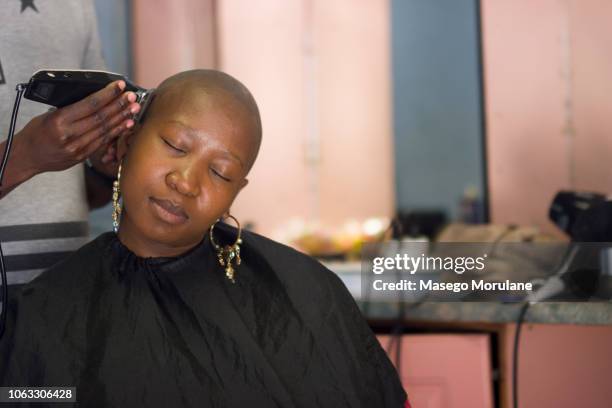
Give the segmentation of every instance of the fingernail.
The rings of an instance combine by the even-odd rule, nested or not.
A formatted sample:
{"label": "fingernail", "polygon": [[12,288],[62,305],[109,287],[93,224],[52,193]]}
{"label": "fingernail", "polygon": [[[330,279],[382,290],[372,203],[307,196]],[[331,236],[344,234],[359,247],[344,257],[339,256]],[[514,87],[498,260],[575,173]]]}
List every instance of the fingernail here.
{"label": "fingernail", "polygon": [[135,102],[136,98],[136,95],[134,93],[130,92],[127,94],[127,98],[129,102]]}
{"label": "fingernail", "polygon": [[131,113],[134,114],[139,110],[139,105],[135,105],[131,107],[130,110]]}
{"label": "fingernail", "polygon": [[125,81],[121,80],[117,83],[117,85],[122,92],[125,89],[126,85]]}
{"label": "fingernail", "polygon": [[130,129],[131,128],[134,126],[134,121],[130,119],[126,123],[126,128]]}

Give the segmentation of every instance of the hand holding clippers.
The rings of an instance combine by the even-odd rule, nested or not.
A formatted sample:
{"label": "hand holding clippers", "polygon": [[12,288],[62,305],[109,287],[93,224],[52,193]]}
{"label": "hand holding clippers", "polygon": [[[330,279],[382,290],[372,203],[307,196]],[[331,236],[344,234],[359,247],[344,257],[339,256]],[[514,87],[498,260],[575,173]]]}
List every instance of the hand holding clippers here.
{"label": "hand holding clippers", "polygon": [[34,74],[27,85],[24,98],[39,102],[59,108],[72,104],[103,88],[113,81],[122,80],[126,83],[125,91],[133,91],[137,97],[136,101],[141,105],[141,109],[134,119],[136,123],[142,118],[154,89],[145,89],[134,84],[122,75],[110,72],[100,71],[66,70],[40,70]]}
{"label": "hand holding clippers", "polygon": [[[40,70],[35,73],[27,84],[18,84],[16,88],[17,91],[7,139],[0,164],[0,189],[2,189],[2,181],[8,160],[14,136],[19,107],[22,95],[28,99],[56,107],[61,108],[79,101],[93,93],[104,88],[113,81],[122,80],[126,83],[125,91],[132,91],[136,96],[136,100],[140,105],[140,110],[133,118],[135,123],[142,122],[147,108],[153,98],[153,90],[142,88],[134,84],[119,74],[101,71],[65,70]],[[0,313],[0,339],[3,335],[6,325],[6,306],[8,302],[8,292],[6,270],[0,244],[0,275],[2,283],[2,307]]]}

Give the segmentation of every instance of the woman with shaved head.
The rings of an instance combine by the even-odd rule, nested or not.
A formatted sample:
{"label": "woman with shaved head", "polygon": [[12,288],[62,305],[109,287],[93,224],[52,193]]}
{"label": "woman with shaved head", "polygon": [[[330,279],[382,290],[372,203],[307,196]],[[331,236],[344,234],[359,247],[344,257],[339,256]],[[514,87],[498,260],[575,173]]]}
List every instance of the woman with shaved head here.
{"label": "woman with shaved head", "polygon": [[246,182],[261,143],[262,128],[258,108],[249,91],[233,77],[217,71],[197,70],[177,74],[160,84],[142,122],[136,126],[128,145],[124,138],[118,147],[121,164],[115,187],[115,232],[105,233],[27,285],[9,310],[9,324],[2,342],[0,361],[1,386],[76,387],[76,399],[81,407],[401,407],[407,399],[396,372],[340,279],[312,258],[256,234],[219,222],[230,217],[230,206]]}

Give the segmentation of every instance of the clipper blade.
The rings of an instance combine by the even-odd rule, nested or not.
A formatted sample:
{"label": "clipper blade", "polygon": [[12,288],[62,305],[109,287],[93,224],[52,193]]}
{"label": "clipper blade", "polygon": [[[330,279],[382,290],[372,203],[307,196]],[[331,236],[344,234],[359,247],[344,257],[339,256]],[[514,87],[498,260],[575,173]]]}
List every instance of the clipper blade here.
{"label": "clipper blade", "polygon": [[136,92],[137,98],[136,102],[140,104],[141,108],[140,108],[139,112],[134,115],[133,120],[137,123],[142,123],[146,114],[147,109],[154,98],[154,94],[155,88],[150,89],[145,89]]}

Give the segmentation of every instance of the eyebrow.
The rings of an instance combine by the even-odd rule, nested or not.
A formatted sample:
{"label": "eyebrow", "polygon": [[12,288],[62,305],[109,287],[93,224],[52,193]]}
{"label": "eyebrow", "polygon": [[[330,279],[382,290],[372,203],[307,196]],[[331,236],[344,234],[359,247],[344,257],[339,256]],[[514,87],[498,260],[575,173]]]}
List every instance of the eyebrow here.
{"label": "eyebrow", "polygon": [[[198,133],[195,129],[176,119],[173,119],[168,122],[170,123],[178,125],[184,129],[189,137],[194,138],[198,138]],[[222,147],[222,153],[233,158],[239,162],[242,167],[244,167],[244,164],[241,158],[234,153]]]}

